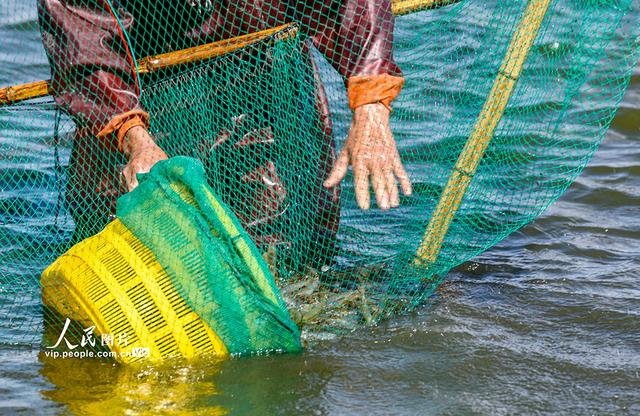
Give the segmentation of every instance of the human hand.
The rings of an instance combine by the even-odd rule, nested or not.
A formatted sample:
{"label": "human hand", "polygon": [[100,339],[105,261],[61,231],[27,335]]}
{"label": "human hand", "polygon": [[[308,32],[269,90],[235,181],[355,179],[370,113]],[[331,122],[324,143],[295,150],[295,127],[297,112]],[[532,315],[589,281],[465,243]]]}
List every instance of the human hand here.
{"label": "human hand", "polygon": [[377,204],[383,210],[399,206],[398,181],[405,195],[411,195],[411,184],[400,159],[392,133],[389,126],[389,117],[390,111],[383,105],[378,103],[359,106],[355,110],[349,135],[328,177],[324,183],[325,187],[330,188],[340,183],[346,174],[349,165],[353,166],[356,199],[360,208],[367,210],[370,206],[369,181],[371,181],[376,197]]}
{"label": "human hand", "polygon": [[124,168],[122,172],[128,191],[135,189],[138,185],[136,174],[148,172],[156,162],[167,159],[167,155],[153,140],[145,128],[137,126],[130,129],[125,135],[122,147],[128,159],[128,163]]}

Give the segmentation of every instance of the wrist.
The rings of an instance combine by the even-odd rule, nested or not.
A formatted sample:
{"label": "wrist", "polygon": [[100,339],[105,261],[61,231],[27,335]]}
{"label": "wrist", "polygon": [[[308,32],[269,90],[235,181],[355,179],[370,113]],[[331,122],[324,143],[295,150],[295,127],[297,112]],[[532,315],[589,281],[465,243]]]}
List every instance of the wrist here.
{"label": "wrist", "polygon": [[383,102],[379,102],[364,104],[354,108],[354,113],[378,113],[381,115],[389,117],[391,112],[390,108],[387,107]]}
{"label": "wrist", "polygon": [[390,117],[391,112],[384,104],[380,103],[371,103],[369,104],[365,104],[354,108],[353,113],[353,119],[356,124],[365,123],[379,123],[388,124]]}

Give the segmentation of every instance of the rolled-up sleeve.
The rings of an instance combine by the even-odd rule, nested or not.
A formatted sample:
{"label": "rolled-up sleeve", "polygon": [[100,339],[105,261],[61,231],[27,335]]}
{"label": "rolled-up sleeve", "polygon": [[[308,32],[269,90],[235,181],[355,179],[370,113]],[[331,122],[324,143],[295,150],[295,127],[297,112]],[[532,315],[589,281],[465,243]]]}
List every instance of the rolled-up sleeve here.
{"label": "rolled-up sleeve", "polygon": [[40,26],[43,42],[51,67],[51,91],[58,105],[67,112],[78,125],[87,129],[108,147],[119,148],[120,127],[148,123],[148,116],[139,105],[139,98],[136,88],[132,58],[119,30],[129,30],[133,22],[132,16],[121,9],[115,11],[123,27],[119,27],[107,4],[102,0],[89,1],[75,0],[39,0],[38,9]]}
{"label": "rolled-up sleeve", "polygon": [[388,107],[400,91],[404,83],[401,71],[393,57],[393,34],[395,19],[392,10],[390,0],[346,0],[337,6],[332,1],[324,3],[317,1],[318,6],[313,8],[306,6],[302,9],[303,13],[301,20],[312,38],[314,44],[345,79],[349,95],[350,108],[379,101]]}

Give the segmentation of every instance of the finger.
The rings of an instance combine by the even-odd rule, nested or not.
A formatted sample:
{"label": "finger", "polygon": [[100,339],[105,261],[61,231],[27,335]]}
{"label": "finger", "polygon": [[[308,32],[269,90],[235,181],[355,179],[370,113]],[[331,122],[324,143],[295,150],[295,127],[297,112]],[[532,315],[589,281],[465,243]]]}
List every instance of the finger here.
{"label": "finger", "polygon": [[386,181],[382,170],[378,165],[372,170],[371,179],[372,183],[376,196],[376,200],[378,205],[380,209],[385,210],[389,209],[389,197],[387,192]]}
{"label": "finger", "polygon": [[403,166],[398,153],[396,151],[396,156],[394,159],[394,166],[393,171],[399,182],[401,186],[403,193],[409,197],[412,193],[412,188],[410,180],[408,175],[406,171]]}
{"label": "finger", "polygon": [[130,167],[126,167],[123,171],[123,173],[127,186],[129,192],[136,188],[138,185],[138,183],[136,175]]}
{"label": "finger", "polygon": [[127,193],[129,190],[128,182],[125,175],[124,170],[124,168],[118,170],[118,193],[121,195]]}
{"label": "finger", "polygon": [[128,187],[130,192],[134,190],[138,185],[138,181],[136,176],[134,174],[130,179]]}
{"label": "finger", "polygon": [[330,188],[335,186],[340,183],[346,174],[348,169],[349,161],[349,156],[347,150],[343,149],[340,154],[335,163],[328,177],[323,184],[325,188]]}
{"label": "finger", "polygon": [[358,204],[361,209],[365,210],[369,209],[370,205],[369,184],[368,175],[369,177],[369,172],[365,164],[358,160],[354,165],[354,175],[355,193],[356,199]]}
{"label": "finger", "polygon": [[389,196],[389,201],[390,207],[398,207],[400,203],[399,201],[398,186],[395,177],[390,169],[385,169],[385,177],[387,189]]}

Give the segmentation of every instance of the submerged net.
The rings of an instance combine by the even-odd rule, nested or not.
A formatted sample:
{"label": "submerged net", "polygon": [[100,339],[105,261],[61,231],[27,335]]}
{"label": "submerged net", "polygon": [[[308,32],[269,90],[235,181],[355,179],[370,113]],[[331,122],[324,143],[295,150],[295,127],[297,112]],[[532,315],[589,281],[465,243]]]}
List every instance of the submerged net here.
{"label": "submerged net", "polygon": [[[483,252],[542,213],[572,183],[597,148],[616,111],[638,58],[640,7],[639,1],[554,0],[498,1],[361,0],[296,2],[279,1],[257,2],[189,1],[154,4],[142,0],[8,1],[0,8],[0,88],[42,80],[50,82],[0,90],[0,345],[27,346],[43,344],[44,321],[54,326],[53,342],[65,317],[41,306],[40,273],[77,242],[96,234],[115,219],[117,198],[128,190],[121,171],[130,163],[126,148],[118,145],[130,126],[145,126],[168,157],[188,156],[202,161],[209,187],[232,210],[264,258],[293,318],[307,335],[348,330],[415,307],[431,294],[449,270]],[[323,186],[352,126],[352,106],[391,105],[390,128],[413,188],[411,196],[400,195],[399,207],[381,211],[371,190],[372,208],[358,208],[351,170],[338,187]],[[371,126],[383,123],[376,118],[365,135],[378,135]],[[207,295],[191,307],[208,306]],[[76,337],[81,338],[86,328],[77,326]],[[158,238],[168,231],[158,227]],[[393,99],[403,78],[402,91]],[[184,298],[193,296],[178,288]]]}

